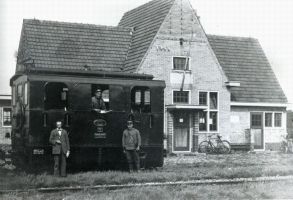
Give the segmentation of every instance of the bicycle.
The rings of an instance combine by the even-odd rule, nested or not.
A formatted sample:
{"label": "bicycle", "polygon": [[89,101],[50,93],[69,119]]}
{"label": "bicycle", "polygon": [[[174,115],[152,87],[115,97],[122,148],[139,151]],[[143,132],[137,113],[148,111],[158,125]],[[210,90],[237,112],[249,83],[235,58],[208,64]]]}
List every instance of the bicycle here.
{"label": "bicycle", "polygon": [[[199,145],[198,152],[203,153],[214,153],[223,154],[227,154],[231,152],[231,147],[230,143],[226,140],[221,140],[221,137],[223,136],[217,135],[217,138],[213,139],[212,138],[212,136],[208,136],[208,140],[202,141]],[[213,142],[211,140],[216,140],[216,144]]]}

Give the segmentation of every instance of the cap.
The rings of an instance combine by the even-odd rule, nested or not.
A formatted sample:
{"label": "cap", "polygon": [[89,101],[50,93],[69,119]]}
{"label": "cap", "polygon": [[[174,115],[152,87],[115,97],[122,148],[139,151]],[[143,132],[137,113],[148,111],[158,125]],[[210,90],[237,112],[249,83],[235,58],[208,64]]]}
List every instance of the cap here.
{"label": "cap", "polygon": [[101,92],[101,89],[96,89],[95,93],[96,92]]}

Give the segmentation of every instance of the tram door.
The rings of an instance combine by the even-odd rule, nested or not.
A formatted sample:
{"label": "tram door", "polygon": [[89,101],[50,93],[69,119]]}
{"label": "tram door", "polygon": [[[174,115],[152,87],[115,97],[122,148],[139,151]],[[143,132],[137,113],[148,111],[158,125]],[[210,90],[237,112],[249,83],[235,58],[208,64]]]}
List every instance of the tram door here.
{"label": "tram door", "polygon": [[174,131],[173,148],[174,151],[190,151],[190,121],[189,114],[185,112],[175,112],[174,115]]}

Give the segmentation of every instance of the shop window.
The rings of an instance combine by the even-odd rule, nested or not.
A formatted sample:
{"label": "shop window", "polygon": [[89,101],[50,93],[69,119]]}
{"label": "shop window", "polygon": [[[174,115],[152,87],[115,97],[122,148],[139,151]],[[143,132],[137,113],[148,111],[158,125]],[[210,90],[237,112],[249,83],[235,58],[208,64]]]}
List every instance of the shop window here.
{"label": "shop window", "polygon": [[5,126],[11,126],[11,117],[12,109],[8,107],[3,107],[2,117],[3,121],[2,125]]}
{"label": "shop window", "polygon": [[62,109],[67,110],[68,108],[68,87],[63,83],[50,82],[45,85],[45,93],[44,104],[45,110],[56,109]]}
{"label": "shop window", "polygon": [[173,103],[183,103],[188,104],[189,102],[189,91],[173,91]]}
{"label": "shop window", "polygon": [[189,58],[183,57],[173,57],[173,69],[176,70],[189,70]]}
{"label": "shop window", "polygon": [[201,111],[199,113],[199,131],[207,131],[207,112]]}
{"label": "shop window", "polygon": [[207,92],[199,92],[199,105],[207,105]]}
{"label": "shop window", "polygon": [[272,113],[265,113],[265,126],[268,127],[272,127]]}
{"label": "shop window", "polygon": [[150,89],[147,87],[134,87],[131,92],[131,109],[136,112],[151,112],[151,106]]}
{"label": "shop window", "polygon": [[210,131],[217,131],[217,122],[218,118],[217,120],[218,116],[217,118],[217,112],[210,112],[210,120],[209,127]]}
{"label": "shop window", "polygon": [[277,127],[281,127],[282,125],[282,113],[275,113],[274,116],[274,126]]}

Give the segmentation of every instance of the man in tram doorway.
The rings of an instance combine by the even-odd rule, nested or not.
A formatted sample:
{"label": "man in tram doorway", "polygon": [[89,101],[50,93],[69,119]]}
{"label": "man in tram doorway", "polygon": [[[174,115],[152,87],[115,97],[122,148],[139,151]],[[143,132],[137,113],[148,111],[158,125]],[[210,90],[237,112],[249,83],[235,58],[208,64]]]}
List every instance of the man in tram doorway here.
{"label": "man in tram doorway", "polygon": [[98,112],[101,112],[102,110],[106,110],[105,102],[104,101],[102,97],[102,93],[101,89],[97,89],[95,92],[95,96],[92,97],[92,109],[93,109]]}
{"label": "man in tram doorway", "polygon": [[68,158],[70,153],[70,146],[67,131],[62,128],[62,122],[57,120],[56,125],[57,128],[52,130],[50,135],[49,142],[53,145],[52,148],[52,153],[54,157],[54,175],[57,176],[66,177],[66,158]]}
{"label": "man in tram doorway", "polygon": [[[129,171],[132,172],[133,172],[133,170],[139,171],[140,169],[140,163],[139,152],[141,144],[141,138],[140,133],[137,129],[133,128],[133,122],[132,120],[128,120],[127,123],[127,129],[124,130],[122,140],[122,144],[124,152],[126,156],[129,167]],[[135,166],[135,170],[134,168]]]}

